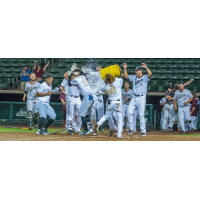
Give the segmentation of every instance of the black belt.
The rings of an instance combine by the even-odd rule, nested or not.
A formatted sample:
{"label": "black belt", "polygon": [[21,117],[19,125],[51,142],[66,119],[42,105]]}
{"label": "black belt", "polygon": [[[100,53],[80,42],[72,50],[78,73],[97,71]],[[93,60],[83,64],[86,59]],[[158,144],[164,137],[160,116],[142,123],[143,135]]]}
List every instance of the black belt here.
{"label": "black belt", "polygon": [[145,96],[143,94],[141,95],[137,95],[133,94],[136,96]]}
{"label": "black belt", "polygon": [[174,103],[165,103],[170,105]]}
{"label": "black belt", "polygon": [[116,100],[109,100],[112,101],[120,101],[120,99]]}
{"label": "black belt", "polygon": [[80,96],[76,96],[70,95],[71,97],[78,98]]}

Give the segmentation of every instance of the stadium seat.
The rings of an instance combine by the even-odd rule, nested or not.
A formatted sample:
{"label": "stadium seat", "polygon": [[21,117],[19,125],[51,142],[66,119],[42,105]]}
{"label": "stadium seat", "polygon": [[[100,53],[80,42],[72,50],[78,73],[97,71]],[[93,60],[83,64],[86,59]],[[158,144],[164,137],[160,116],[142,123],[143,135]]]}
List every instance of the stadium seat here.
{"label": "stadium seat", "polygon": [[167,62],[169,64],[178,64],[178,63],[177,59],[168,59]]}
{"label": "stadium seat", "polygon": [[175,75],[171,78],[179,81],[183,80],[183,79],[182,75],[176,74],[178,75]]}
{"label": "stadium seat", "polygon": [[157,74],[153,74],[151,77],[152,80],[159,80],[163,78],[163,76]]}
{"label": "stadium seat", "polygon": [[159,60],[153,59],[149,59],[149,64],[154,64],[155,65],[158,61]]}
{"label": "stadium seat", "polygon": [[186,69],[181,69],[183,70],[179,71],[179,73],[184,74],[188,74],[190,72]]}
{"label": "stadium seat", "polygon": [[167,62],[167,60],[165,59],[159,59],[158,62],[160,64],[166,64]]}
{"label": "stadium seat", "polygon": [[200,72],[198,69],[194,69],[190,71],[190,73],[195,74],[199,74]]}
{"label": "stadium seat", "polygon": [[166,80],[157,80],[156,83],[156,85],[161,86],[163,86],[167,84]]}
{"label": "stadium seat", "polygon": [[0,84],[0,90],[8,90],[9,88],[8,84]]}
{"label": "stadium seat", "polygon": [[148,92],[160,92],[162,90],[162,86],[159,86],[155,85],[153,86],[148,86]]}
{"label": "stadium seat", "polygon": [[170,69],[166,72],[169,74],[176,74],[180,71],[174,69]]}
{"label": "stadium seat", "polygon": [[171,80],[172,78],[173,77],[169,74],[164,74],[163,77],[164,80]]}
{"label": "stadium seat", "polygon": [[159,69],[155,72],[157,73],[160,74],[164,74],[163,75],[167,73],[167,70],[163,69]]}
{"label": "stadium seat", "polygon": [[9,63],[4,63],[4,67],[6,68],[10,67],[14,67],[14,63],[13,63],[7,62]]}
{"label": "stadium seat", "polygon": [[200,69],[200,65],[194,64],[193,67],[193,69]]}

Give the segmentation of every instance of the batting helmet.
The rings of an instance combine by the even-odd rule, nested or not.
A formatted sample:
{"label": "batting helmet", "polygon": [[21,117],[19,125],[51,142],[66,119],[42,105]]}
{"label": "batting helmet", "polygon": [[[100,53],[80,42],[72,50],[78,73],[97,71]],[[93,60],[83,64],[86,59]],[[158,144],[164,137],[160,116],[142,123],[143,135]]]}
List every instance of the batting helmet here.
{"label": "batting helmet", "polygon": [[173,89],[174,86],[173,83],[169,83],[168,86],[168,88]]}

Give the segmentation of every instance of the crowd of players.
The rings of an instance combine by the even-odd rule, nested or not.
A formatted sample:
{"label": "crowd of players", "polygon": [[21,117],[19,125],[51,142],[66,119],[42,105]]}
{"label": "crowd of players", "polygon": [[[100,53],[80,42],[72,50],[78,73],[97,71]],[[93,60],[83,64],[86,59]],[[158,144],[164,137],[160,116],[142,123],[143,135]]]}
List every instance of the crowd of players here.
{"label": "crowd of players", "polygon": [[[90,134],[97,135],[99,129],[102,133],[104,131],[102,127],[103,123],[108,119],[110,132],[107,136],[111,136],[116,133],[117,138],[123,138],[122,136],[123,128],[125,124],[125,117],[127,122],[126,127],[127,134],[133,134],[136,130],[136,118],[138,117],[140,124],[141,136],[146,136],[146,124],[145,113],[147,88],[148,82],[151,78],[152,73],[145,63],[141,63],[141,66],[135,67],[135,75],[128,75],[127,70],[128,65],[124,62],[123,66],[124,70],[120,69],[121,75],[115,78],[112,74],[106,73],[104,81],[100,76],[101,66],[97,66],[95,71],[88,69],[84,66],[79,69],[76,64],[73,64],[70,71],[67,71],[64,75],[64,79],[61,84],[60,88],[52,89],[53,77],[51,74],[47,75],[46,82],[40,83],[37,82],[35,73],[30,73],[30,81],[25,85],[24,102],[27,96],[27,112],[29,127],[30,130],[34,128],[39,130],[35,134],[46,135],[50,134],[47,130],[49,126],[53,123],[56,118],[56,113],[50,105],[50,96],[60,90],[61,91],[60,98],[63,105],[63,133],[67,130],[70,135],[75,134],[82,136]],[[189,115],[197,112],[197,108],[192,106],[191,105],[192,112],[190,112],[190,102],[193,105],[196,99],[187,89],[184,89],[184,83],[180,81],[179,85],[175,85],[169,84],[169,88],[166,93],[166,97],[161,100],[161,106],[163,104],[162,131],[172,131],[175,120],[175,111],[178,105],[179,122],[182,132],[186,131],[185,127],[189,126],[189,130],[195,131],[195,119]],[[109,95],[106,104],[106,111],[104,114],[104,108],[103,95]],[[143,75],[141,70],[145,67],[147,74]],[[129,82],[133,82],[133,87],[131,90]],[[123,83],[123,78],[130,80]],[[48,114],[49,119],[45,125],[45,123]],[[81,133],[81,126],[85,129]],[[83,97],[82,102],[80,95]],[[96,113],[99,115],[97,119]],[[123,84],[124,84],[124,89],[122,89]]]}
{"label": "crowd of players", "polygon": [[185,83],[182,81],[179,82],[179,85],[170,83],[168,85],[168,89],[165,94],[165,98],[164,96],[160,101],[160,105],[164,107],[163,108],[161,114],[161,131],[173,131],[173,127],[175,122],[175,111],[178,110],[178,131],[182,131],[180,132],[184,133],[187,131],[192,131],[196,132],[197,130],[197,117],[199,109],[199,105],[200,103],[194,91],[190,91],[184,87],[194,81],[192,78],[191,80]]}

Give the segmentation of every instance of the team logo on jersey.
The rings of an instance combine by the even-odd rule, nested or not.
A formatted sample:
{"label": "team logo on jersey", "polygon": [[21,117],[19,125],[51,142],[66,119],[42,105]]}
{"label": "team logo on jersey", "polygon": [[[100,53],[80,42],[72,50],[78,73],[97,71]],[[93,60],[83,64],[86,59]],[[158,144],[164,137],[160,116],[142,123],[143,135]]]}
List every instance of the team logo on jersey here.
{"label": "team logo on jersey", "polygon": [[31,93],[33,90],[39,88],[36,86],[32,87],[30,87],[28,88]]}
{"label": "team logo on jersey", "polygon": [[143,78],[139,79],[135,79],[135,85],[136,85],[142,81],[143,81]]}
{"label": "team logo on jersey", "polygon": [[89,84],[88,81],[85,79],[82,80],[86,88]]}
{"label": "team logo on jersey", "polygon": [[[187,95],[185,94],[177,94],[177,98],[179,99]],[[187,100],[185,99],[187,98],[183,99],[183,100]]]}

